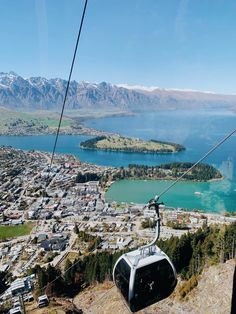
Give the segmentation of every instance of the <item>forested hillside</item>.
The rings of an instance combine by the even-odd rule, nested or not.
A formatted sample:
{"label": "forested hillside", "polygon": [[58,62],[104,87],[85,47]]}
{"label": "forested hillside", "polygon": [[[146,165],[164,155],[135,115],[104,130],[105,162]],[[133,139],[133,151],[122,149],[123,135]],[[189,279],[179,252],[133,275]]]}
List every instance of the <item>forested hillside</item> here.
{"label": "forested hillside", "polygon": [[[129,179],[154,179],[177,178],[179,177],[190,168],[193,166],[193,163],[187,162],[177,162],[173,163],[162,164],[155,166],[149,166],[143,165],[131,164],[126,168],[122,167],[113,175],[112,180]],[[184,176],[184,180],[208,181],[209,180],[222,178],[220,171],[210,165],[206,164],[200,163],[192,170]]]}
{"label": "forested hillside", "polygon": [[[236,250],[236,224],[232,224],[227,226],[221,226],[217,225],[211,226],[204,226],[195,233],[191,234],[189,233],[178,238],[173,236],[168,240],[159,240],[158,244],[169,256],[173,262],[179,275],[184,279],[192,279],[188,282],[188,286],[183,289],[183,298],[197,283],[197,277],[202,271],[205,265],[209,265],[227,261],[235,256]],[[42,293],[44,289],[50,295],[61,296],[72,296],[83,290],[86,286],[106,280],[112,280],[112,270],[115,262],[123,252],[118,251],[114,253],[109,251],[99,251],[99,246],[97,250],[85,256],[81,256],[72,263],[67,260],[63,275],[60,269],[56,269],[51,266],[45,269],[38,266],[31,270],[37,274],[39,286],[38,289]]]}

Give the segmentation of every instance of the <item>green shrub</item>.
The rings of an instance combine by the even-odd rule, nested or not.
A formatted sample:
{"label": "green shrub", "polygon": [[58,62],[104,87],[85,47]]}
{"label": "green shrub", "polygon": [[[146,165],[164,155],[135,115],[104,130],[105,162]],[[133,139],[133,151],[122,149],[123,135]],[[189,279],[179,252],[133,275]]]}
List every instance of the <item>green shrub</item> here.
{"label": "green shrub", "polygon": [[194,274],[189,280],[184,282],[181,286],[179,290],[180,298],[183,299],[187,296],[188,293],[192,290],[198,285],[198,281],[196,276]]}

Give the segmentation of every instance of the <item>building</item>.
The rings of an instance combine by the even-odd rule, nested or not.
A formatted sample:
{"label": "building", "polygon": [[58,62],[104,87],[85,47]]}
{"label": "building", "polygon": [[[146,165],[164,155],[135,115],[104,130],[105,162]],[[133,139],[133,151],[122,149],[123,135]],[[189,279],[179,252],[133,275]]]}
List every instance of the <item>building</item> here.
{"label": "building", "polygon": [[12,283],[9,289],[11,293],[12,296],[15,296],[29,292],[32,290],[32,286],[30,280],[28,278],[24,278],[22,279],[18,278]]}

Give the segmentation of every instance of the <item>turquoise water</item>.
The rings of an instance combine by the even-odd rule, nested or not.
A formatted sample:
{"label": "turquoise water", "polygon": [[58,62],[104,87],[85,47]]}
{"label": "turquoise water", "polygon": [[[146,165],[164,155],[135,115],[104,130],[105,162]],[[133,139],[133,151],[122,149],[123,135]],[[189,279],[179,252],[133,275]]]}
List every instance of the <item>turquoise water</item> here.
{"label": "turquoise water", "polygon": [[[180,182],[167,194],[160,199],[169,207],[205,210],[211,212],[216,212],[235,211],[235,207],[236,191],[230,189],[227,180],[223,181],[213,182],[210,183],[206,182],[201,183],[197,182]],[[107,201],[128,202],[132,202],[144,204],[169,185],[173,181],[165,180],[161,181],[141,180],[121,180],[123,181],[116,182],[112,185],[106,194]],[[200,195],[195,195],[195,192],[200,192]]]}
{"label": "turquoise water", "polygon": [[[186,151],[173,154],[145,154],[114,152],[97,151],[83,150],[79,148],[79,143],[90,137],[82,136],[67,136],[63,135],[59,137],[57,148],[57,153],[69,153],[78,156],[81,161],[95,163],[99,165],[126,166],[130,163],[153,165],[169,162],[180,161],[189,161],[194,162],[210,149],[216,142],[223,138],[225,134],[236,127],[236,116],[229,112],[214,111],[203,111],[196,113],[196,111],[168,111],[135,115],[130,117],[112,117],[87,121],[86,124],[95,128],[111,132],[117,132],[123,135],[132,136],[148,139],[157,139],[166,141],[170,141],[182,144],[186,147]],[[164,200],[169,206],[205,209],[209,211],[236,211],[236,170],[235,166],[236,158],[236,137],[234,136],[207,158],[206,162],[218,168],[223,174],[225,179],[219,182],[207,183],[179,183],[176,188],[172,190],[166,195]],[[144,203],[154,195],[160,193],[163,187],[167,183],[162,181],[134,181],[127,182],[125,181],[114,184],[108,192],[107,197],[112,200],[139,202]],[[25,136],[0,136],[0,145],[9,145],[17,148],[29,150],[33,149],[52,152],[54,136],[49,135],[47,136],[33,136],[29,137]],[[199,198],[193,193],[197,191],[203,192]]]}
{"label": "turquoise water", "polygon": [[[89,122],[89,126],[108,131],[118,132],[124,135],[130,136],[141,137],[147,139],[158,139],[166,141],[170,141],[182,144],[186,147],[186,151],[175,154],[149,155],[137,156],[136,154],[130,159],[134,163],[140,163],[152,165],[162,163],[178,161],[189,161],[194,162],[201,157],[217,142],[225,136],[225,134],[236,127],[236,116],[230,112],[225,112],[219,111],[215,112],[211,111],[192,112],[188,111],[150,113],[127,118],[121,117],[92,120]],[[191,209],[200,209],[213,212],[236,211],[236,171],[235,167],[236,155],[236,137],[234,136],[204,161],[218,168],[224,176],[224,180],[209,183],[185,182],[179,183],[162,198],[166,205],[176,207],[181,207]],[[137,181],[139,180],[129,181],[126,180],[114,183],[106,194],[107,201],[125,201],[130,202],[145,203],[155,195],[160,193],[172,181]],[[115,162],[125,163],[127,155],[119,154]],[[201,192],[201,196],[196,196],[194,192]]]}

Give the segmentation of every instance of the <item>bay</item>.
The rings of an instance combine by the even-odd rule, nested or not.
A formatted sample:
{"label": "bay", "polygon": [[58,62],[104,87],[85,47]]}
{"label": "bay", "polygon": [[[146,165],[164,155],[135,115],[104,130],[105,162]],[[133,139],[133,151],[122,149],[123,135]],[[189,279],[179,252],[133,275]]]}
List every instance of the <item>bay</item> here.
{"label": "bay", "polygon": [[[141,113],[133,116],[113,117],[85,121],[87,126],[110,132],[116,132],[126,136],[132,136],[147,139],[154,139],[179,143],[186,147],[186,151],[170,154],[146,154],[82,150],[79,146],[80,142],[91,137],[85,136],[74,136],[60,135],[56,151],[58,153],[74,154],[82,161],[103,165],[118,166],[126,166],[131,163],[151,165],[179,161],[187,161],[194,162],[209,150],[214,144],[225,136],[228,132],[236,127],[236,116],[230,112],[220,111],[164,111],[152,113]],[[181,182],[163,198],[167,205],[192,209],[196,208],[211,211],[236,211],[236,138],[235,135],[204,161],[211,164],[219,169],[224,176],[224,180],[209,183]],[[162,190],[164,186],[171,182],[161,181],[121,181],[113,184],[106,196],[109,201],[114,200],[144,203]],[[6,145],[27,150],[39,150],[51,152],[55,137],[51,135],[43,136],[0,136],[0,145]],[[198,197],[193,193],[197,191],[201,192],[202,196]]]}
{"label": "bay", "polygon": [[[221,213],[235,211],[236,191],[231,189],[231,185],[227,179],[222,181],[214,182],[180,182],[175,186],[166,195],[162,196],[160,200],[168,207],[181,208],[192,210],[203,210],[209,212]],[[115,201],[120,202],[136,203],[145,204],[156,195],[162,191],[173,182],[169,180],[121,180],[121,181],[113,183],[106,194],[106,200],[109,202]]]}
{"label": "bay", "polygon": [[[173,154],[161,154],[157,155],[147,154],[141,156],[133,153],[129,160],[132,163],[152,165],[163,163],[179,161],[189,162],[194,162],[203,156],[206,152],[229,132],[236,128],[236,115],[231,112],[221,111],[210,111],[204,110],[199,112],[195,111],[172,111],[141,114],[131,117],[116,117],[89,121],[89,126],[111,132],[117,132],[123,135],[174,142],[185,146],[186,150],[182,152]],[[223,175],[225,179],[215,182],[180,182],[165,195],[161,199],[168,206],[205,210],[211,212],[236,211],[236,170],[235,166],[236,158],[236,137],[235,135],[225,143],[208,157],[204,162],[208,163],[219,169]],[[111,201],[145,203],[154,196],[164,190],[172,181],[125,180],[114,183],[110,188],[106,194],[106,200]],[[127,154],[119,154],[116,161],[125,166],[127,165]],[[196,195],[195,192],[200,192],[200,195]]]}

